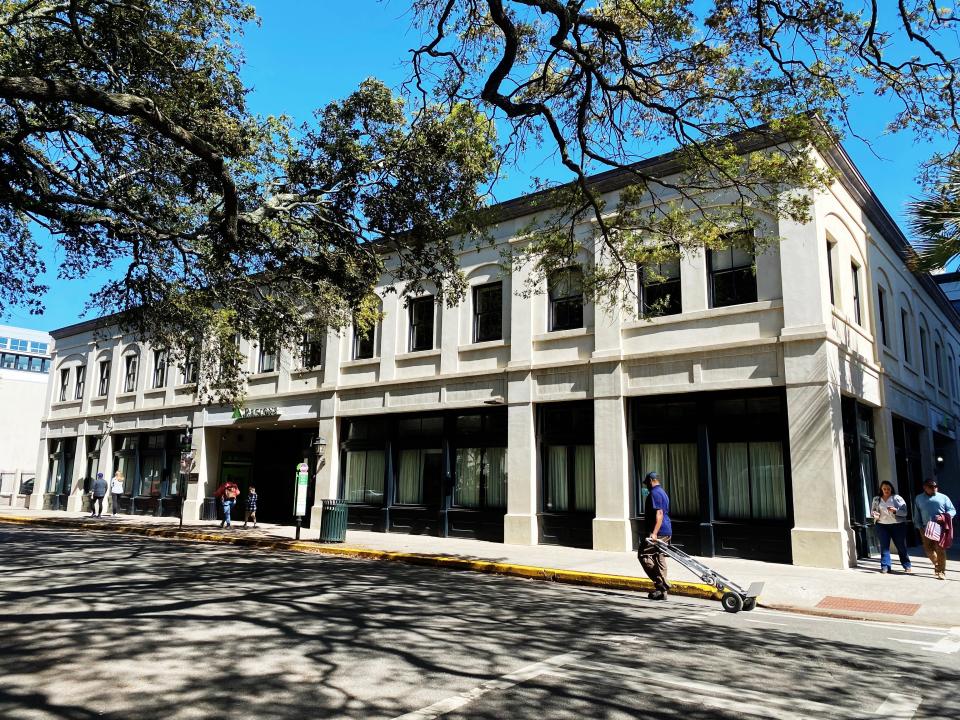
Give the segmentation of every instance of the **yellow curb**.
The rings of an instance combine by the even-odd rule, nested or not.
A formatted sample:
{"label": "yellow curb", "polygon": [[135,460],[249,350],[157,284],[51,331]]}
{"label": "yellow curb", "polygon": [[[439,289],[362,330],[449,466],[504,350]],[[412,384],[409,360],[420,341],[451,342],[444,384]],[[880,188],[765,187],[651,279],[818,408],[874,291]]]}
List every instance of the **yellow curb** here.
{"label": "yellow curb", "polygon": [[[654,589],[653,583],[645,578],[549,568],[463,558],[452,556],[412,553],[345,546],[336,546],[293,540],[235,536],[213,532],[174,528],[155,528],[139,526],[101,526],[98,530],[152,537],[161,537],[180,540],[226,544],[276,550],[283,550],[362,559],[392,561],[415,565],[445,568],[612,589],[649,592]],[[713,600],[719,599],[722,595],[715,587],[705,584],[673,581],[671,585],[671,594]],[[0,515],[0,523],[62,527],[74,527],[73,522],[47,517],[37,518]]]}

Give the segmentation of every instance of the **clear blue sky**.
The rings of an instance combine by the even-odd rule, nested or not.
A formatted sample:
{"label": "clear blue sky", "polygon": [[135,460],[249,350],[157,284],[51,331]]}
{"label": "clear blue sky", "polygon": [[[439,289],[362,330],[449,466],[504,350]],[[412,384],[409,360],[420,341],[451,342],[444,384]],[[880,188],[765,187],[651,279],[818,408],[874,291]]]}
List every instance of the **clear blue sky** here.
{"label": "clear blue sky", "polygon": [[[243,78],[252,89],[250,103],[252,111],[263,114],[288,114],[299,122],[309,120],[313,110],[350,93],[365,78],[374,76],[395,87],[406,78],[408,50],[417,44],[418,36],[409,30],[408,0],[334,2],[330,0],[253,0],[263,21],[260,27],[250,27],[244,40],[247,63]],[[873,143],[872,149],[856,139],[849,139],[844,145],[874,191],[905,231],[904,205],[918,190],[914,180],[917,162],[931,155],[930,146],[915,146],[907,136],[881,137],[886,108],[871,98],[856,104],[855,130]],[[68,282],[55,279],[59,256],[53,247],[46,253],[50,291],[46,297],[47,313],[32,317],[17,309],[4,323],[48,331],[86,319],[79,315],[85,298],[105,277],[99,276]],[[528,178],[533,175],[550,176],[552,166],[531,154],[526,167],[510,169],[508,178],[496,189],[497,201],[520,195],[529,188]]]}

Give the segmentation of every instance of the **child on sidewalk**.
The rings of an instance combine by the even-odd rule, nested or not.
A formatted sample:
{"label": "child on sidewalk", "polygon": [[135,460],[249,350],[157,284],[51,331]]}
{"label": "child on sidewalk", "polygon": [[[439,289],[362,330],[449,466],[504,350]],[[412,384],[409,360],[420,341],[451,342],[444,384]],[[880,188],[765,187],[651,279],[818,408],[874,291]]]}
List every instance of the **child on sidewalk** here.
{"label": "child on sidewalk", "polygon": [[246,502],[246,507],[245,520],[243,528],[247,528],[248,522],[252,519],[254,528],[257,528],[257,520],[256,516],[257,504],[257,494],[255,486],[250,484]]}

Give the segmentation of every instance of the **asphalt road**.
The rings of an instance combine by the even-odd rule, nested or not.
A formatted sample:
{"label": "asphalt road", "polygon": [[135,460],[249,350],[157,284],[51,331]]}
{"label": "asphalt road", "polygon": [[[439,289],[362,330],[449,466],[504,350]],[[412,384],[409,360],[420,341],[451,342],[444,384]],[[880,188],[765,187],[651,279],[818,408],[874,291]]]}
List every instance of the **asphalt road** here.
{"label": "asphalt road", "polygon": [[102,533],[0,526],[0,719],[155,719],[250,717],[258,720],[324,718],[690,718],[960,718],[960,636],[938,629],[813,618],[759,610],[729,615],[717,603],[679,598],[660,604],[641,595],[387,563],[120,536]]}

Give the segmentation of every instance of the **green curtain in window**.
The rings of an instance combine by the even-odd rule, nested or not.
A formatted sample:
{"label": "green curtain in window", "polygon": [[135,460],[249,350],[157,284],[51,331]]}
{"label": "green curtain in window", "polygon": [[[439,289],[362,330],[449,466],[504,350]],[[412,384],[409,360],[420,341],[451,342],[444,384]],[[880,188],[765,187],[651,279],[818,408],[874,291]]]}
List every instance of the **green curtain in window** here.
{"label": "green curtain in window", "polygon": [[486,507],[491,508],[507,508],[507,457],[506,448],[487,448],[485,452],[486,468]]}
{"label": "green curtain in window", "polygon": [[717,443],[717,483],[719,516],[726,519],[746,519],[750,517],[749,476],[747,443]]}
{"label": "green curtain in window", "polygon": [[751,484],[753,503],[753,517],[760,519],[786,519],[786,503],[784,473],[781,446],[781,442],[758,442],[750,444]]}
{"label": "green curtain in window", "polygon": [[143,459],[140,495],[160,496],[160,486],[162,478],[163,460],[162,456],[152,455],[145,455]]}
{"label": "green curtain in window", "polygon": [[548,485],[547,506],[547,511],[566,511],[568,507],[567,456],[567,446],[548,446],[547,451],[547,481]]}
{"label": "green curtain in window", "polygon": [[669,449],[669,470],[664,484],[670,498],[670,512],[673,517],[699,517],[698,478],[698,463],[697,446],[694,442],[684,444],[670,444]]}
{"label": "green curtain in window", "polygon": [[364,485],[366,453],[362,452],[348,451],[346,455],[346,477],[345,500],[351,503],[364,502]]}
{"label": "green curtain in window", "polygon": [[667,481],[663,483],[666,490],[671,478],[667,475],[668,467],[668,455],[667,451],[668,447],[666,444],[640,444],[639,473],[642,479],[648,472],[655,472]]}
{"label": "green curtain in window", "polygon": [[384,505],[385,452],[381,450],[366,451],[365,484],[364,499],[368,504]]}
{"label": "green curtain in window", "polygon": [[400,452],[399,475],[397,489],[396,502],[400,504],[423,504],[423,467],[422,450],[412,449],[414,450],[404,450]]}
{"label": "green curtain in window", "polygon": [[132,455],[119,457],[118,468],[123,474],[124,480],[124,492],[131,495],[135,494],[136,468],[136,457]]}
{"label": "green curtain in window", "polygon": [[458,448],[456,455],[456,482],[454,488],[453,504],[458,507],[471,508],[476,508],[480,506],[480,488],[483,453],[482,448]]}
{"label": "green curtain in window", "polygon": [[595,506],[594,471],[593,446],[580,445],[575,447],[574,469],[575,475],[575,495],[576,511],[593,511]]}

